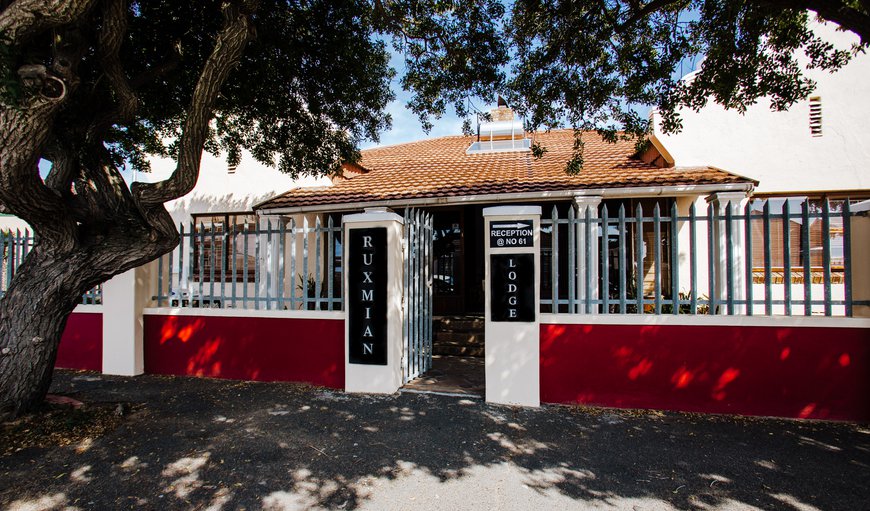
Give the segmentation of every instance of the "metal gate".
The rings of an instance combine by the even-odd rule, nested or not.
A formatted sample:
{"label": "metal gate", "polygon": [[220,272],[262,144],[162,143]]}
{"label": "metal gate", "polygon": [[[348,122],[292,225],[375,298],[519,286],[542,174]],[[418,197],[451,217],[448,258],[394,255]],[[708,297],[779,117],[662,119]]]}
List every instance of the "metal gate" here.
{"label": "metal gate", "polygon": [[403,377],[404,383],[411,381],[432,368],[432,276],[431,269],[433,234],[432,214],[412,208],[404,210],[404,237],[403,318]]}

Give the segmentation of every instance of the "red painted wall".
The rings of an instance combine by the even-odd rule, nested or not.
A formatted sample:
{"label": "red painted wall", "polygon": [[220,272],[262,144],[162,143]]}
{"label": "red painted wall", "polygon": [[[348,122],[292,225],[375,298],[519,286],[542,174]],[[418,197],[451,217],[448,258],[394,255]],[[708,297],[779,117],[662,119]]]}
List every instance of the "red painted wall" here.
{"label": "red painted wall", "polygon": [[578,403],[627,408],[648,408],[699,412],[870,421],[870,329],[846,328],[685,326],[646,325],[573,325],[541,324],[541,401],[553,403]]}
{"label": "red painted wall", "polygon": [[55,367],[60,368],[102,371],[102,313],[72,313],[69,317],[59,345]]}
{"label": "red painted wall", "polygon": [[144,353],[146,373],[203,376],[221,378],[266,381],[290,381],[305,382],[340,389],[344,389],[344,322],[339,320],[299,319],[243,317],[182,316],[146,315],[144,319]]}

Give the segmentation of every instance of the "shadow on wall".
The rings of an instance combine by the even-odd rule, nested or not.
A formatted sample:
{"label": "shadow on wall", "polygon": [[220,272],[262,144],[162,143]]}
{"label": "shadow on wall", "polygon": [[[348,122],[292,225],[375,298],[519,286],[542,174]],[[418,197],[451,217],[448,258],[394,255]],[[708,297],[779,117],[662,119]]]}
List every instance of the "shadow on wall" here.
{"label": "shadow on wall", "polygon": [[145,319],[144,347],[146,373],[199,376],[260,381],[296,381],[340,389],[344,389],[344,323],[340,320],[177,316],[147,315]]}
{"label": "shadow on wall", "polygon": [[608,406],[803,418],[870,420],[870,378],[870,346],[867,329],[848,328],[734,327],[637,325],[541,325],[541,366],[542,402],[594,404]]}

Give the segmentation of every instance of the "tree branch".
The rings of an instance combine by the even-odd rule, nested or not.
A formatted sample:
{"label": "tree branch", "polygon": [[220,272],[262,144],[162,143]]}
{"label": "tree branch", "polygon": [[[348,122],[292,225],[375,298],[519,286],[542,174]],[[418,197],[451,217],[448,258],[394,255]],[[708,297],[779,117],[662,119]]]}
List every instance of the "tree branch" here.
{"label": "tree branch", "polygon": [[103,22],[99,40],[100,64],[116,97],[116,105],[114,109],[99,116],[94,120],[89,129],[87,137],[89,141],[97,140],[112,124],[129,120],[138,108],[139,100],[129,83],[124,73],[120,59],[120,50],[127,32],[127,0],[106,0],[103,11]]}
{"label": "tree branch", "polygon": [[70,193],[72,180],[74,178],[75,172],[80,167],[80,163],[72,151],[67,149],[56,148],[43,155],[53,163],[51,169],[45,180],[45,184],[54,191],[62,195],[66,195]]}
{"label": "tree branch", "polygon": [[4,203],[8,211],[20,217],[32,225],[40,236],[56,241],[56,245],[63,249],[69,249],[75,241],[75,222],[64,214],[64,204],[59,194],[49,189],[39,176],[38,163],[52,128],[56,113],[63,104],[66,96],[55,99],[48,98],[38,95],[31,95],[25,105],[0,105],[0,202]]}
{"label": "tree branch", "polygon": [[182,196],[191,191],[196,184],[203,147],[208,133],[208,126],[213,114],[213,109],[221,88],[232,70],[238,63],[245,47],[253,32],[248,13],[235,6],[225,6],[224,11],[225,20],[224,26],[217,38],[214,49],[204,65],[192,97],[182,132],[176,169],[168,179],[155,183],[134,183],[133,194],[142,208],[148,208]]}
{"label": "tree branch", "polygon": [[[827,0],[804,0],[797,2],[793,0],[758,0],[763,4],[785,9],[798,10],[812,10],[824,19],[836,23],[841,27],[854,33],[860,37],[862,46],[870,44],[870,14],[849,6],[846,2]],[[867,2],[862,0],[862,5],[866,6]]]}
{"label": "tree branch", "polygon": [[95,4],[97,0],[17,0],[0,13],[0,32],[15,45],[20,45],[35,35],[47,29],[71,23],[79,18],[89,10]]}
{"label": "tree branch", "polygon": [[177,47],[173,46],[173,51],[162,63],[146,70],[135,77],[131,80],[131,85],[133,89],[137,90],[144,85],[154,80],[163,76],[177,68],[181,61],[181,56],[178,51]]}
{"label": "tree branch", "polygon": [[617,32],[620,32],[628,28],[649,15],[671,5],[678,4],[686,4],[686,0],[651,0],[651,1],[637,9],[627,20],[620,24],[615,26]]}
{"label": "tree branch", "polygon": [[81,179],[76,182],[76,197],[79,207],[86,208],[86,218],[92,223],[110,223],[114,219],[136,214],[136,209],[130,192],[123,178],[115,166],[108,162],[108,157],[94,157],[93,161],[83,166]]}

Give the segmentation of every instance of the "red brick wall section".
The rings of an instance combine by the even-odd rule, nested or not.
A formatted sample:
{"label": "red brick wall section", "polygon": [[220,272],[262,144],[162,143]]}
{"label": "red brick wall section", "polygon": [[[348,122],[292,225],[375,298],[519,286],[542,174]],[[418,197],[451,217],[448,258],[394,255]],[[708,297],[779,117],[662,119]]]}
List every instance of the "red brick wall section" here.
{"label": "red brick wall section", "polygon": [[72,313],[68,319],[58,350],[55,367],[60,368],[102,371],[102,313]]}
{"label": "red brick wall section", "polygon": [[552,403],[576,403],[626,408],[647,408],[696,412],[865,421],[870,420],[870,329],[850,328],[768,327],[738,326],[584,325],[541,324],[541,401]]}
{"label": "red brick wall section", "polygon": [[239,317],[145,315],[144,324],[145,372],[155,374],[188,375],[245,380],[303,382],[340,389],[344,389],[344,321],[338,320]]}

